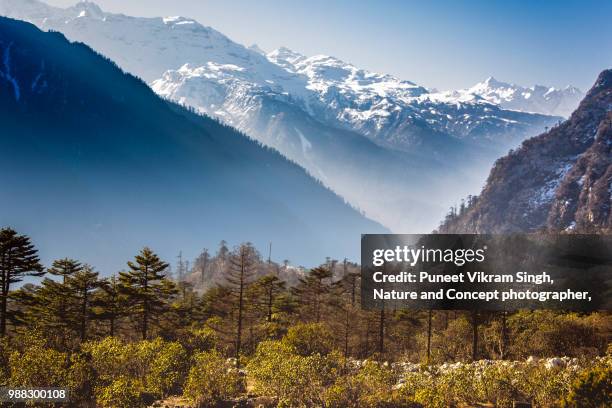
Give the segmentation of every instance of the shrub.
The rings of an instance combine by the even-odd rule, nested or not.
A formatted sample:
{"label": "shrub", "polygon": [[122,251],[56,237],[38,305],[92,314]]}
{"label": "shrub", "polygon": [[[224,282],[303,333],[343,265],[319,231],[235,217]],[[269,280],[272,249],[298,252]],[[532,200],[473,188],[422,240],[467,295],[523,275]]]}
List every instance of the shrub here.
{"label": "shrub", "polygon": [[9,340],[5,337],[0,339],[0,386],[6,385],[9,379],[10,375],[9,364],[9,360],[11,352],[8,341]]}
{"label": "shrub", "polygon": [[[512,407],[515,401],[527,401],[538,407],[559,406],[559,402],[570,394],[570,384],[574,383],[581,372],[580,363],[577,359],[563,358],[552,358],[547,360],[520,362],[482,360],[467,364],[461,363],[447,364],[417,368],[413,367],[402,374],[400,392],[409,400],[413,400],[429,407],[444,407],[462,405],[474,406],[485,403],[491,403],[498,407]],[[584,376],[590,380],[584,382],[584,388],[575,387],[584,391],[585,401],[590,398],[596,401],[598,396],[610,395],[610,389],[605,387],[610,378]],[[610,367],[610,358],[604,357],[590,361],[583,361],[581,366],[592,365],[600,367]],[[570,406],[601,406],[599,405],[582,405],[578,403]],[[581,394],[575,390],[576,395]]]}
{"label": "shrub", "polygon": [[331,353],[325,356],[318,354],[304,356],[297,353],[295,348],[283,341],[265,341],[260,343],[255,353],[247,365],[247,369],[254,382],[255,392],[262,395],[278,397],[280,406],[321,406],[324,401],[325,389],[331,385],[340,373],[344,364],[340,356],[335,353]]}
{"label": "shrub", "polygon": [[185,379],[188,367],[188,360],[186,351],[178,342],[166,342],[158,338],[151,341],[142,341],[134,345],[135,352],[133,359],[137,372],[137,376],[142,382],[146,391],[158,397],[164,397],[171,392],[178,392]]}
{"label": "shrub", "polygon": [[612,407],[612,367],[608,366],[597,366],[582,372],[572,385],[569,395],[565,398],[562,405],[566,407],[595,408]]}
{"label": "shrub", "polygon": [[396,374],[386,365],[371,361],[366,361],[364,365],[356,372],[352,372],[339,377],[331,387],[327,389],[325,396],[326,406],[332,408],[353,408],[414,407],[419,406],[403,396],[394,389],[398,379]]}
{"label": "shrub", "polygon": [[185,350],[178,342],[166,342],[161,339],[149,340],[125,344],[116,338],[108,337],[102,340],[87,343],[82,347],[91,357],[91,365],[97,374],[96,387],[100,389],[111,390],[114,382],[118,378],[139,384],[140,392],[150,394],[158,398],[164,397],[171,392],[179,392],[185,378],[188,367],[188,358]]}
{"label": "shrub", "polygon": [[67,375],[67,381],[66,385],[70,390],[70,395],[71,403],[80,406],[86,406],[87,403],[94,400],[95,374],[91,362],[91,355],[84,353],[76,353],[70,356],[70,366]]}
{"label": "shrub", "polygon": [[316,354],[327,355],[332,349],[332,334],[324,325],[317,323],[309,323],[307,324],[298,324],[290,328],[284,337],[283,342],[293,348],[296,353],[302,356],[308,356]]}
{"label": "shrub", "polygon": [[68,356],[64,353],[37,344],[27,348],[22,351],[13,351],[9,358],[10,374],[9,385],[19,387],[27,386],[46,387],[63,387],[67,382],[68,362]]}
{"label": "shrub", "polygon": [[96,389],[96,397],[97,405],[103,408],[135,408],[147,406],[143,402],[141,397],[143,390],[142,384],[140,381],[124,376],[119,376],[107,385]]}
{"label": "shrub", "polygon": [[222,401],[238,396],[243,389],[243,381],[237,369],[229,364],[218,351],[209,351],[196,354],[184,388],[184,395],[189,399],[199,406],[209,406],[214,405]]}
{"label": "shrub", "polygon": [[208,351],[216,347],[218,341],[218,337],[215,331],[208,327],[198,328],[193,327],[189,330],[183,338],[181,338],[184,347],[192,353]]}
{"label": "shrub", "polygon": [[107,337],[101,340],[85,343],[82,347],[83,351],[91,354],[91,364],[98,376],[98,380],[103,384],[107,384],[120,377],[129,377],[131,374],[131,367],[134,353],[130,346],[123,344],[117,337]]}
{"label": "shrub", "polygon": [[588,319],[574,313],[561,313],[549,310],[539,310],[537,311],[521,311],[511,316],[508,321],[513,339],[509,349],[515,358],[526,358],[530,355],[536,355],[542,357],[551,357],[557,355],[565,355],[572,356],[597,354],[597,346],[601,341],[594,327],[599,315],[595,314]]}

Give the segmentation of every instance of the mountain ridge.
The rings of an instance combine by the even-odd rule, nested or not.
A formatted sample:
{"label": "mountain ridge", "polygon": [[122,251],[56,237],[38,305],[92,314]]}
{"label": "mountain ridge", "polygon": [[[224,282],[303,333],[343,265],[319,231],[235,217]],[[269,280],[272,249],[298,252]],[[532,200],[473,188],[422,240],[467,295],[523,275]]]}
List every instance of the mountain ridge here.
{"label": "mountain ridge", "polygon": [[260,248],[273,241],[277,251],[298,264],[315,265],[327,256],[357,258],[360,235],[368,231],[386,232],[382,226],[364,217],[294,163],[288,161],[276,151],[265,147],[215,120],[198,115],[160,98],[141,80],[123,72],[111,61],[102,57],[83,44],[68,42],[62,34],[55,32],[44,33],[29,23],[0,17],[0,52],[4,63],[0,70],[0,105],[3,124],[0,154],[0,176],[5,192],[0,208],[0,224],[12,226],[30,235],[45,251],[42,255],[47,260],[57,256],[73,256],[102,268],[104,273],[115,272],[143,246],[150,245],[168,260],[181,250],[195,256],[204,245],[212,249],[221,238],[236,243],[250,240]]}
{"label": "mountain ridge", "polygon": [[523,231],[528,232],[543,230],[573,232],[588,232],[609,233],[612,228],[612,69],[605,69],[598,77],[594,85],[567,121],[538,136],[524,142],[520,148],[497,161],[490,174],[482,193],[457,215],[451,215],[438,229],[442,232],[475,233],[503,233]]}
{"label": "mountain ridge", "polygon": [[449,204],[482,185],[486,172],[495,159],[525,138],[553,125],[561,118],[507,110],[483,100],[476,101],[456,99],[433,93],[411,82],[363,70],[332,57],[307,57],[285,48],[276,53],[276,64],[270,60],[274,53],[262,54],[261,50],[246,48],[213,29],[186,17],[141,18],[101,12],[90,3],[63,10],[45,6],[35,11],[38,0],[0,0],[0,13],[11,13],[15,17],[32,20],[43,29],[56,29],[66,34],[68,38],[81,41],[114,60],[122,68],[145,79],[158,94],[220,119],[266,145],[276,149],[369,216],[397,232],[424,232],[433,228]]}

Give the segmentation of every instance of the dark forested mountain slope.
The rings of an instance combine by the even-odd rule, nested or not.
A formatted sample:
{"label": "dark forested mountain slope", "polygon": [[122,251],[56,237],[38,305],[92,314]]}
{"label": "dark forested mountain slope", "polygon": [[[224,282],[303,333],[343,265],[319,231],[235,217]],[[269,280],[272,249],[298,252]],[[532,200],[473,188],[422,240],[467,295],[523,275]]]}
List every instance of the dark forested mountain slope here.
{"label": "dark forested mountain slope", "polygon": [[600,74],[595,84],[569,119],[546,133],[524,142],[520,149],[498,160],[491,172],[486,185],[481,194],[470,207],[457,216],[449,216],[439,230],[445,232],[455,232],[498,233],[544,229],[586,232],[610,232],[612,228],[611,202],[612,196],[612,69],[607,69]]}
{"label": "dark forested mountain slope", "polygon": [[385,231],[381,226],[367,219],[292,163],[273,150],[267,149],[230,128],[160,99],[140,80],[127,74],[83,44],[70,43],[59,33],[44,33],[31,24],[0,17],[0,183],[3,189],[0,204],[0,225],[10,225],[31,236],[42,249],[44,257],[73,256],[112,272],[144,245],[149,245],[166,257],[173,256],[180,250],[195,255],[203,246],[214,247],[221,238],[234,243],[250,240],[262,249],[271,240],[278,255],[309,266],[328,256],[357,258],[361,233]]}
{"label": "dark forested mountain slope", "polygon": [[[534,91],[492,81],[463,92],[431,92],[419,85],[387,74],[372,72],[330,56],[317,55],[309,57],[282,47],[267,54],[256,48],[247,48],[214,29],[187,17],[138,17],[106,12],[91,1],[79,2],[72,7],[58,8],[37,0],[0,0],[0,14],[31,22],[42,29],[62,32],[69,39],[85,43],[129,72],[145,80],[158,94],[228,123],[299,164],[328,187],[374,219],[396,232],[424,232],[433,229],[449,204],[481,187],[494,160],[522,141],[562,119],[556,117],[504,109],[499,104],[500,98],[534,93],[528,100],[544,102]],[[529,112],[539,112],[532,103]]]}

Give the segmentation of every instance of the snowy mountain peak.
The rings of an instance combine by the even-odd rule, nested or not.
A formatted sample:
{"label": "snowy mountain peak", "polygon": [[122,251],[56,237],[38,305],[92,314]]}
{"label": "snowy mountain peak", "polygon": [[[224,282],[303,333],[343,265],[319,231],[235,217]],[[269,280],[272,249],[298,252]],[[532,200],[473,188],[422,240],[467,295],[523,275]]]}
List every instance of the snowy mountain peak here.
{"label": "snowy mountain peak", "polygon": [[[166,25],[173,25],[177,26],[182,25],[199,25],[195,20],[187,18],[180,16],[169,16],[167,17],[163,17],[162,20]],[[202,25],[201,28],[205,28]]]}
{"label": "snowy mountain peak", "polygon": [[295,52],[290,49],[283,46],[270,52],[266,56],[270,61],[284,68],[292,71],[296,64],[306,59],[306,56],[299,53]]}
{"label": "snowy mountain peak", "polygon": [[94,2],[86,0],[79,0],[73,7],[78,9],[80,10],[84,10],[93,12],[98,13],[103,13],[102,9]]}
{"label": "snowy mountain peak", "polygon": [[504,82],[498,81],[495,77],[491,76],[488,76],[484,82],[480,83],[489,87],[505,87],[512,86],[509,84]]}
{"label": "snowy mountain peak", "polygon": [[474,95],[479,97],[488,102],[501,106],[502,108],[529,112],[568,117],[577,106],[584,95],[579,89],[569,85],[563,89],[559,89],[552,87],[541,85],[534,85],[528,88],[498,80],[491,76],[484,81],[477,84],[470,88],[457,91],[463,100],[470,97],[466,95]]}
{"label": "snowy mountain peak", "polygon": [[257,53],[264,56],[266,55],[266,51],[265,51],[256,44],[252,44],[252,45],[248,47],[248,49]]}
{"label": "snowy mountain peak", "polygon": [[103,19],[107,15],[103,11],[98,5],[93,2],[87,1],[85,0],[81,0],[70,9],[77,11],[77,17],[88,17],[96,19]]}

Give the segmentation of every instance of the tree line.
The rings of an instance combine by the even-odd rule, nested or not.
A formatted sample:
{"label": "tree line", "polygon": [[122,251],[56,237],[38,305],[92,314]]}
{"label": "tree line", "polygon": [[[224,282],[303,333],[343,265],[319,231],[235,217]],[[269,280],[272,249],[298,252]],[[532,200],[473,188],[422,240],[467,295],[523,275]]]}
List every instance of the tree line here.
{"label": "tree line", "polygon": [[[68,258],[56,259],[47,269],[41,264],[37,250],[29,238],[9,228],[0,229],[0,338],[26,330],[38,330],[57,350],[76,350],[86,341],[110,336],[133,342],[160,337],[165,340],[185,339],[194,329],[203,328],[214,332],[221,353],[238,361],[253,354],[262,341],[281,338],[296,324],[315,323],[325,326],[332,335],[333,346],[346,357],[361,359],[373,357],[390,360],[407,359],[424,362],[465,361],[483,358],[524,358],[530,355],[598,355],[604,353],[610,338],[611,327],[609,313],[578,314],[542,311],[506,313],[418,310],[403,311],[397,310],[368,311],[360,309],[360,283],[359,266],[350,262],[328,259],[319,266],[309,269],[290,268],[288,261],[278,264],[269,259],[265,260],[252,244],[244,243],[230,250],[224,241],[213,256],[206,249],[187,267],[181,256],[175,277],[171,276],[169,263],[164,261],[151,249],[144,248],[126,263],[126,269],[110,277],[101,277],[93,266]],[[40,283],[22,283],[25,278],[40,278]]]}

